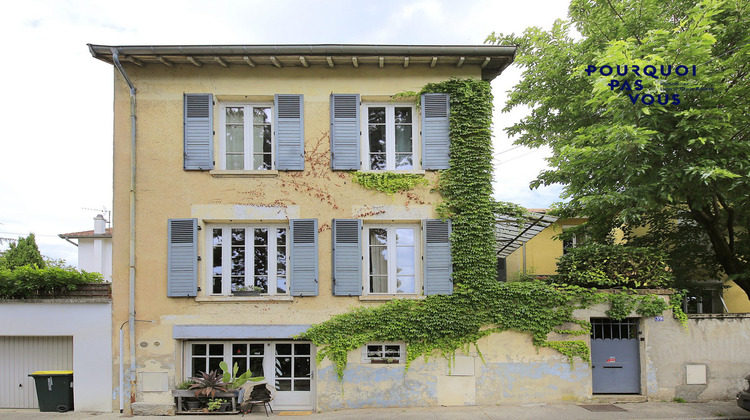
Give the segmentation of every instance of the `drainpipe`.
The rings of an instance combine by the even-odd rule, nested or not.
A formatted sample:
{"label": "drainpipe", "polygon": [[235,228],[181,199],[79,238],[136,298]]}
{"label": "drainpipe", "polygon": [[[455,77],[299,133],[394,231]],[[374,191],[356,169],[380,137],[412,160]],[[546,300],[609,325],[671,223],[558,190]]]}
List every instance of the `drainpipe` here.
{"label": "drainpipe", "polygon": [[[130,104],[131,134],[131,147],[130,154],[131,160],[130,164],[131,168],[129,198],[129,304],[128,308],[129,316],[128,320],[129,328],[130,360],[130,391],[131,403],[134,402],[135,392],[135,371],[136,367],[135,356],[136,349],[135,340],[135,187],[136,163],[136,89],[125,72],[119,60],[119,51],[115,48],[111,48],[112,55],[114,64],[129,86]],[[123,350],[121,346],[119,353],[122,359]],[[120,391],[122,395],[124,390],[121,387]]]}

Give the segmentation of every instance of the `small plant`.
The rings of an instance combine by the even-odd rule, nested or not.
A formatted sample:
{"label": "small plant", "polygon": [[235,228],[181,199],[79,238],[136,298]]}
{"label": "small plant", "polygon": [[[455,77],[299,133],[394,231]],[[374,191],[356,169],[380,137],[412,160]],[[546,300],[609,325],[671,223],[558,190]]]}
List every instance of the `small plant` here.
{"label": "small plant", "polygon": [[673,400],[673,402],[678,403],[686,403],[686,400],[682,398],[678,397],[675,397]]}
{"label": "small plant", "polygon": [[195,382],[191,380],[186,380],[177,384],[176,389],[185,390],[190,389],[190,388]]}
{"label": "small plant", "polygon": [[220,364],[220,368],[222,369],[222,381],[227,384],[227,387],[231,389],[236,389],[248,381],[254,382],[258,382],[266,378],[263,377],[252,377],[252,374],[250,370],[245,371],[242,375],[237,376],[238,371],[239,367],[237,363],[234,364],[231,373],[229,370],[228,366],[226,362],[222,361]]}
{"label": "small plant", "polygon": [[196,382],[188,389],[196,389],[195,393],[196,397],[215,397],[216,391],[226,392],[229,384],[225,383],[217,371],[212,371],[210,372],[200,372],[200,376],[188,378]]}
{"label": "small plant", "polygon": [[235,288],[235,291],[248,291],[259,292],[263,292],[263,288],[259,286],[239,286]]}
{"label": "small plant", "polygon": [[212,398],[208,400],[207,407],[208,411],[216,411],[220,409],[224,400],[219,398]]}

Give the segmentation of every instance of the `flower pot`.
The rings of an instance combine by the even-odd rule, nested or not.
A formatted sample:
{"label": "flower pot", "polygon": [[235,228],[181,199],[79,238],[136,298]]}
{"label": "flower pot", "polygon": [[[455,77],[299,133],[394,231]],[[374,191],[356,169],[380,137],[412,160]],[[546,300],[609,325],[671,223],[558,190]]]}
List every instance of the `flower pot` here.
{"label": "flower pot", "polygon": [[234,291],[232,292],[233,296],[258,296],[262,293],[259,291]]}
{"label": "flower pot", "polygon": [[200,409],[202,403],[198,400],[186,400],[185,403],[187,410],[196,410]]}

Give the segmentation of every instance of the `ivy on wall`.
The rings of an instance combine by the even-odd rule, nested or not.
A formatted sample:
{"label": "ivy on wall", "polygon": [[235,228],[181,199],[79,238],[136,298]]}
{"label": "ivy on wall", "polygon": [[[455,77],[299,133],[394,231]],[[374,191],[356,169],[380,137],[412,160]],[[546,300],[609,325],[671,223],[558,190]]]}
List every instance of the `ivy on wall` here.
{"label": "ivy on wall", "polygon": [[358,184],[365,188],[382,192],[392,196],[397,192],[409,191],[420,185],[428,185],[429,183],[423,175],[419,174],[412,174],[385,172],[362,172],[358,171],[352,173],[352,180]]}
{"label": "ivy on wall", "polygon": [[[619,320],[634,310],[645,316],[653,316],[667,309],[669,304],[656,296],[640,295],[628,290],[612,294],[576,286],[549,284],[540,281],[497,283],[496,276],[495,236],[495,215],[499,212],[520,217],[523,209],[508,203],[496,203],[492,197],[492,156],[491,133],[492,97],[489,83],[473,79],[451,79],[445,82],[428,84],[420,93],[448,93],[450,97],[450,169],[441,173],[438,188],[444,200],[438,207],[439,215],[453,220],[451,241],[454,285],[454,294],[428,296],[422,300],[396,299],[375,307],[358,308],[313,326],[297,338],[309,340],[319,347],[317,362],[327,358],[333,362],[339,379],[343,378],[348,352],[374,341],[404,341],[407,345],[407,369],[412,361],[420,357],[442,356],[452,361],[458,349],[468,351],[472,344],[478,353],[477,341],[488,334],[511,330],[530,334],[534,346],[553,348],[573,361],[575,356],[589,362],[589,348],[583,340],[552,341],[547,338],[553,332],[574,337],[589,334],[590,325],[588,321],[573,318],[573,310],[608,301],[612,304],[608,316]],[[400,184],[404,178],[392,178],[384,183],[391,185]],[[375,184],[374,178],[361,178],[368,184]]]}

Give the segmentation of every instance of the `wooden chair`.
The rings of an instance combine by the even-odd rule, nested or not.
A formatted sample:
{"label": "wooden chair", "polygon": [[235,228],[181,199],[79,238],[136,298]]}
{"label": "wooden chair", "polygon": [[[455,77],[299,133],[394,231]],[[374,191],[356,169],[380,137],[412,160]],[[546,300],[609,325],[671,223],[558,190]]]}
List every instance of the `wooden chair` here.
{"label": "wooden chair", "polygon": [[266,383],[261,383],[259,384],[249,384],[249,387],[245,387],[244,398],[240,405],[240,411],[243,416],[248,413],[251,413],[254,406],[257,405],[263,405],[267,418],[269,408],[273,414],[273,411],[269,403],[275,398],[276,388]]}

